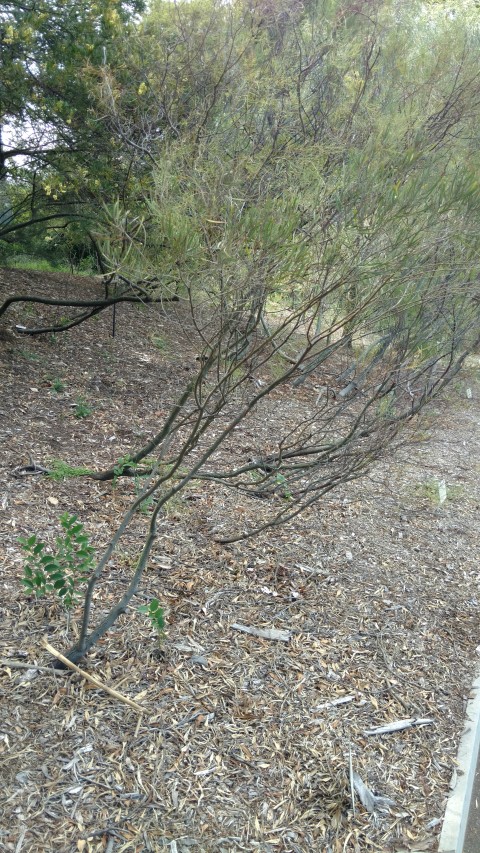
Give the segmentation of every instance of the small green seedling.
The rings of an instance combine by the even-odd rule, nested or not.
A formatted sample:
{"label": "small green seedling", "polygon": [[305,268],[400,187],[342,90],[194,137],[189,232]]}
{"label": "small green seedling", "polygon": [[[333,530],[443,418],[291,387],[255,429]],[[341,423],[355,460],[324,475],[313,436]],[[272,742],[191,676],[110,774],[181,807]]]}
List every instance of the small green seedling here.
{"label": "small green seedling", "polygon": [[82,419],[88,417],[92,413],[93,409],[83,398],[78,398],[78,399],[75,405],[74,414],[75,418]]}
{"label": "small green seedling", "polygon": [[283,493],[282,497],[283,497],[287,500],[292,500],[292,494],[287,481],[285,477],[280,473],[276,473],[276,483],[283,488]]}
{"label": "small green seedling", "polygon": [[40,357],[39,355],[28,350],[23,349],[21,350],[20,351],[20,355],[27,360],[34,363],[40,361]]}
{"label": "small green seedling", "polygon": [[123,476],[126,470],[131,468],[135,468],[136,464],[133,460],[131,456],[127,454],[116,461],[113,467],[113,486],[116,487],[118,483],[119,478]]}
{"label": "small green seedling", "polygon": [[148,616],[154,629],[156,630],[160,641],[164,638],[165,634],[164,630],[165,628],[165,620],[164,611],[157,599],[152,599],[148,605],[139,606],[138,611]]}
{"label": "small green seedling", "polygon": [[60,393],[64,391],[66,386],[64,382],[59,378],[55,378],[52,382],[51,387],[52,390],[57,393]]}
{"label": "small green seedling", "polygon": [[88,579],[94,563],[94,549],[89,543],[88,538],[83,532],[83,525],[78,521],[76,516],[65,513],[59,519],[65,535],[56,538],[57,552],[52,554],[46,551],[46,543],[38,539],[36,535],[19,540],[25,555],[24,575],[22,579],[22,584],[28,594],[33,594],[38,599],[53,591],[61,598],[66,609],[70,610],[81,594],[80,588]]}
{"label": "small green seedling", "polygon": [[161,352],[166,350],[167,348],[167,344],[165,340],[159,335],[152,335],[151,340],[154,346]]}
{"label": "small green seedling", "polygon": [[134,463],[132,457],[129,455],[125,455],[115,462],[113,469],[114,475],[114,479],[117,479],[124,474],[125,470],[129,468],[134,467],[136,463]]}

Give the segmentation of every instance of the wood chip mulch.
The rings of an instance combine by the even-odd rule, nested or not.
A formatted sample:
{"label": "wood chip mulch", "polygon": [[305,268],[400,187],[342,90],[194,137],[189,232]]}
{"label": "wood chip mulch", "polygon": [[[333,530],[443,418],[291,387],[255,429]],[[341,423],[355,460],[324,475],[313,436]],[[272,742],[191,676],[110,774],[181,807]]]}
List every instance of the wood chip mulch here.
{"label": "wood chip mulch", "polygon": [[[14,469],[32,463],[47,467],[57,458],[74,465],[106,465],[149,437],[195,364],[195,355],[173,314],[124,306],[117,313],[117,337],[109,337],[111,315],[54,338],[24,338],[11,331],[16,322],[48,321],[52,309],[15,307],[4,320],[0,351],[0,563],[2,571],[0,666],[0,851],[25,851],[231,853],[235,851],[347,853],[436,850],[470,688],[479,653],[479,503],[480,359],[472,356],[467,369],[416,425],[408,443],[375,468],[368,478],[346,486],[301,517],[254,540],[223,546],[215,538],[260,510],[259,502],[201,482],[172,504],[161,521],[157,543],[136,602],[81,665],[102,682],[143,706],[142,715],[78,675],[52,671],[43,638],[60,651],[68,649],[78,629],[78,611],[67,626],[64,610],[53,600],[29,601],[21,589],[22,555],[17,538],[32,532],[53,543],[62,511],[77,513],[97,549],[106,544],[132,494],[132,483],[102,484],[82,477],[55,481],[43,475],[13,476]],[[140,514],[110,566],[95,609],[95,617],[125,589],[149,516]],[[48,295],[93,290],[93,283],[70,276],[0,270],[1,296],[28,289]],[[156,596],[166,608],[167,631],[161,644],[138,607]],[[89,417],[74,418],[79,398],[93,407]],[[408,720],[401,730],[374,734],[372,729]],[[439,503],[438,483],[446,482],[447,500]],[[301,407],[308,385],[291,402]]]}

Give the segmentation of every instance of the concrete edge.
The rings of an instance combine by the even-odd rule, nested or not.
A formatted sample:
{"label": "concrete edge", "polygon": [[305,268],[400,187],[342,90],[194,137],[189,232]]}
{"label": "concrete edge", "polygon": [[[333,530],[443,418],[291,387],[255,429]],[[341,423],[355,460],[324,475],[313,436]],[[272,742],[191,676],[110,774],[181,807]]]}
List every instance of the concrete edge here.
{"label": "concrete edge", "polygon": [[462,853],[466,830],[475,773],[480,743],[480,672],[478,672],[471,689],[466,711],[466,724],[464,732],[461,738],[457,755],[457,771],[458,775],[452,791],[448,799],[439,844],[439,853]]}

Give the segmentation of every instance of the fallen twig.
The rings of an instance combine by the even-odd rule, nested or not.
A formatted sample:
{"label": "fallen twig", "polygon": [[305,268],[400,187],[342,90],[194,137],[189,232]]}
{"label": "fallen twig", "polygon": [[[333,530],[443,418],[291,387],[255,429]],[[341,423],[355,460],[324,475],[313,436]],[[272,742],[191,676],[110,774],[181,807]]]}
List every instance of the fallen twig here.
{"label": "fallen twig", "polygon": [[12,476],[19,478],[29,475],[49,474],[49,469],[35,463],[31,463],[27,465],[18,466],[12,470]]}
{"label": "fallen twig", "polygon": [[113,697],[135,709],[138,713],[143,714],[144,710],[139,704],[129,698],[124,696],[112,688],[110,688],[95,677],[87,673],[81,669],[75,664],[70,661],[66,657],[51,646],[45,638],[43,644],[46,650],[48,651],[69,668],[83,676],[87,680],[106,692]]}
{"label": "fallen twig", "polygon": [[315,706],[312,710],[317,711],[328,708],[333,707],[340,705],[349,703],[355,700],[356,697],[352,695],[343,696],[330,700]]}
{"label": "fallen twig", "polygon": [[349,774],[350,790],[352,802],[352,807],[353,817],[355,818],[356,814],[355,797],[355,791],[353,771],[353,765],[351,748],[351,744],[349,742]]}
{"label": "fallen twig", "polygon": [[252,627],[242,625],[237,623],[233,623],[230,628],[258,637],[271,640],[279,640],[287,643],[291,637],[291,632],[286,630],[272,629],[259,629]]}
{"label": "fallen twig", "polygon": [[0,666],[12,669],[18,669],[33,670],[45,673],[57,675],[66,675],[68,672],[57,669],[52,669],[52,667],[41,666],[36,664],[26,663],[4,659],[0,659]]}
{"label": "fallen twig", "polygon": [[433,718],[409,718],[407,719],[399,720],[383,726],[368,730],[364,730],[363,734],[366,736],[377,735],[399,731],[415,726],[422,726],[435,723]]}

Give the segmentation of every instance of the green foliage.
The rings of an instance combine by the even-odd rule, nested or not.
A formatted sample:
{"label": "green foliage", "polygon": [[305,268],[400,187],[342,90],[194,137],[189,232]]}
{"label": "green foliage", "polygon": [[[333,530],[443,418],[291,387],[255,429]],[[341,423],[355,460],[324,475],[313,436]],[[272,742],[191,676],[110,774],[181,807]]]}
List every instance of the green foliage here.
{"label": "green foliage", "polygon": [[164,637],[165,621],[164,610],[160,605],[158,600],[154,598],[150,600],[149,604],[138,607],[139,612],[148,616],[153,627],[157,632],[160,642]]}
{"label": "green foliage", "polygon": [[[306,318],[318,332],[330,325],[355,342],[364,335],[384,336],[394,330],[398,347],[406,346],[410,363],[419,367],[435,357],[461,315],[458,343],[472,327],[470,295],[461,284],[480,247],[474,223],[479,210],[477,126],[471,104],[477,103],[474,87],[478,24],[466,8],[454,21],[437,10],[413,3],[399,9],[389,2],[378,7],[378,28],[370,17],[342,10],[347,26],[338,28],[338,4],[310,4],[302,9],[282,5],[282,23],[267,10],[204,0],[177,6],[173,15],[170,3],[156,2],[151,6],[125,56],[132,69],[131,81],[112,75],[109,89],[115,92],[115,121],[150,128],[162,113],[161,141],[150,150],[157,155],[149,185],[138,183],[138,198],[149,214],[141,217],[117,200],[106,207],[106,232],[100,238],[111,269],[121,261],[127,273],[156,274],[161,291],[181,287],[196,306],[206,304],[234,326],[264,305],[287,305],[291,295],[311,306]],[[239,373],[231,372],[230,385],[238,384]]]}
{"label": "green foliage", "polygon": [[74,410],[74,417],[78,419],[83,419],[89,417],[93,411],[93,407],[86,402],[83,398],[78,398]]}
{"label": "green foliage", "polygon": [[[242,523],[238,539],[290,519],[340,484],[360,476],[395,441],[400,428],[454,377],[466,353],[479,343],[480,100],[478,94],[479,24],[466,2],[453,17],[439,4],[385,2],[365,3],[211,0],[173,3],[153,0],[145,17],[116,43],[115,57],[103,63],[94,54],[73,83],[75,111],[69,113],[83,159],[82,173],[75,158],[55,159],[36,176],[32,165],[16,176],[11,192],[36,179],[42,210],[87,198],[96,215],[90,231],[102,255],[102,266],[116,274],[118,290],[129,279],[137,283],[139,297],[177,295],[183,302],[199,361],[153,439],[134,458],[155,450],[167,461],[154,469],[151,488],[156,503],[149,520],[149,532],[126,595],[75,652],[79,654],[110,626],[136,591],[155,537],[157,518],[163,507],[173,507],[190,481],[198,477],[271,500],[261,518]],[[293,426],[282,417],[283,393],[301,394],[304,381],[320,390]],[[62,81],[74,68],[65,46],[53,63],[52,79]],[[248,420],[252,446],[244,450],[233,432]],[[105,554],[106,563],[134,510],[134,503]],[[133,465],[129,456],[114,465],[115,479]],[[145,610],[150,617],[164,617],[156,600]],[[258,442],[259,462],[246,455]],[[268,432],[255,431],[268,415]],[[99,14],[107,0],[89,10]],[[63,110],[51,107],[56,121]],[[31,110],[24,92],[25,113]]]}
{"label": "green foliage", "polygon": [[76,516],[65,513],[59,518],[65,535],[56,539],[57,551],[53,554],[46,551],[46,543],[38,539],[36,535],[19,540],[25,556],[24,576],[22,582],[26,592],[39,598],[54,591],[61,599],[66,609],[70,610],[82,593],[81,587],[87,582],[93,566],[95,552],[83,530],[83,525],[78,521]]}
{"label": "green foliage", "polygon": [[280,473],[276,473],[276,484],[280,487],[282,496],[287,500],[292,500],[293,497],[287,480],[285,476]]}
{"label": "green foliage", "polygon": [[[415,490],[419,495],[427,499],[434,504],[440,504],[440,484],[438,480],[429,480],[416,485]],[[459,500],[463,494],[463,487],[458,485],[445,484],[445,498],[446,502]]]}
{"label": "green foliage", "polygon": [[39,362],[40,360],[40,356],[36,353],[32,352],[28,350],[23,349],[21,350],[20,351],[20,355],[28,361],[35,363]]}
{"label": "green foliage", "polygon": [[52,390],[57,393],[60,393],[64,391],[66,386],[63,380],[58,377],[57,377],[53,379],[51,386]]}
{"label": "green foliage", "polygon": [[[17,239],[0,244],[0,262],[10,268],[34,270],[33,271],[74,273],[88,275],[97,271],[96,262],[91,253],[91,248],[85,235],[81,236],[82,227],[72,223],[68,231],[63,228],[58,232],[53,226],[50,230],[47,222],[43,227],[39,226],[17,231]],[[17,196],[23,197],[27,188],[20,193],[17,184],[17,192],[9,185],[11,203],[16,204]],[[49,205],[45,200],[45,213]],[[66,225],[66,216],[62,223]],[[0,223],[0,241],[2,236]]]}
{"label": "green foliage", "polygon": [[[155,496],[151,495],[144,499],[140,504],[138,511],[145,515],[149,514],[156,501]],[[135,487],[135,494],[138,496],[143,489],[144,485],[139,477],[135,477],[134,485]]]}
{"label": "green foliage", "polygon": [[54,459],[49,465],[48,477],[53,480],[58,481],[74,477],[80,477],[92,475],[92,470],[86,467],[81,466],[75,467],[70,465],[62,460]]}
{"label": "green foliage", "polygon": [[116,461],[113,467],[114,478],[113,479],[113,485],[115,486],[117,483],[119,478],[124,474],[125,470],[135,466],[133,460],[130,455],[127,454]]}
{"label": "green foliage", "polygon": [[161,352],[165,352],[168,348],[168,344],[164,338],[157,334],[158,335],[152,335],[151,339],[154,346]]}
{"label": "green foliage", "polygon": [[5,251],[5,265],[10,268],[46,272],[51,272],[58,271],[69,272],[68,266],[63,257],[56,263],[49,259],[42,257],[43,251],[32,246],[32,254],[25,254],[25,245],[19,245],[20,251],[18,254],[13,254],[15,248],[9,245],[7,254]]}
{"label": "green foliage", "polygon": [[[95,88],[105,60],[114,61],[116,54],[114,44],[128,32],[133,15],[142,8],[142,0],[99,0],[94,4],[84,0],[42,0],[26,4],[18,0],[7,0],[2,5],[0,24],[0,40],[2,59],[2,88],[0,110],[0,136],[2,140],[0,162],[0,238],[6,241],[3,256],[8,258],[23,251],[56,267],[63,263],[75,265],[86,256],[77,247],[88,244],[88,231],[100,208],[101,188],[108,184],[125,189],[125,178],[133,164],[123,164],[108,128],[95,114]],[[69,223],[73,225],[71,236],[64,227]]]}

